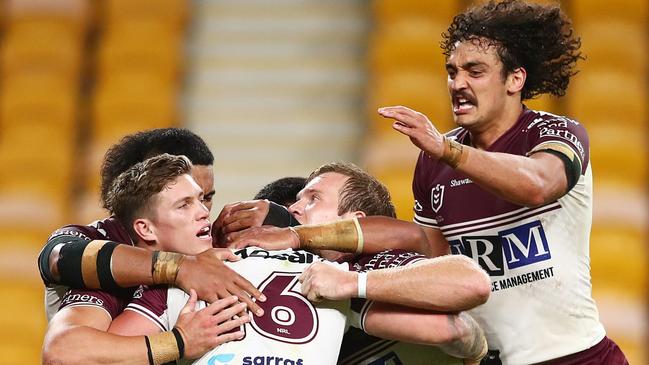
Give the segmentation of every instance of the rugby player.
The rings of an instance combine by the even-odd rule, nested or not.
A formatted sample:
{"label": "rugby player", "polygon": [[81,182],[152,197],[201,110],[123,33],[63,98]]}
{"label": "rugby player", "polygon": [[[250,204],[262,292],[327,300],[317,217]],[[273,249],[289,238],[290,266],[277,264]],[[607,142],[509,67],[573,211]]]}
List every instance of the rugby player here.
{"label": "rugby player", "polygon": [[[38,263],[40,272],[46,287],[46,312],[49,320],[59,308],[62,295],[71,287],[76,288],[104,289],[108,293],[124,294],[123,288],[134,287],[141,284],[153,284],[151,273],[153,259],[151,251],[135,247],[125,228],[114,218],[110,217],[87,225],[69,225],[57,230],[51,235],[39,256]],[[131,166],[148,158],[163,153],[186,156],[193,162],[192,175],[204,192],[203,203],[210,208],[214,191],[213,165],[214,158],[206,143],[198,136],[187,129],[165,128],[141,132],[126,136],[106,152],[101,170],[101,193],[103,205],[112,182],[117,176]],[[177,285],[188,290],[193,287],[201,298],[210,301],[235,295],[248,304],[255,313],[261,309],[250,299],[250,295],[260,298],[260,293],[247,281],[225,266],[214,252],[206,251],[200,255],[185,257],[174,283],[166,283]],[[248,209],[255,206],[254,202],[238,209],[232,218],[249,213]]]}
{"label": "rugby player", "polygon": [[[246,303],[235,304],[237,297],[231,296],[217,301],[197,313],[192,305],[196,300],[196,293],[191,289],[192,299],[175,327],[154,337],[126,337],[113,335],[106,332],[112,320],[123,308],[124,293],[110,293],[100,290],[74,289],[66,292],[63,298],[61,308],[51,320],[45,336],[42,356],[43,364],[160,364],[178,359],[184,356],[195,357],[220,344],[243,336],[242,332],[226,333],[250,320],[244,313]],[[208,209],[202,204],[203,192],[191,176],[192,164],[186,157],[163,154],[137,164],[121,175],[122,179],[117,179],[105,196],[106,206],[136,246],[152,252],[155,262],[151,274],[153,282],[171,283],[176,281],[180,264],[187,257],[167,251],[177,251],[181,249],[189,255],[196,255],[211,247],[210,225]],[[236,258],[229,252],[222,250],[216,254],[219,260]],[[243,314],[232,319],[238,313]],[[132,295],[132,291],[125,292]]]}

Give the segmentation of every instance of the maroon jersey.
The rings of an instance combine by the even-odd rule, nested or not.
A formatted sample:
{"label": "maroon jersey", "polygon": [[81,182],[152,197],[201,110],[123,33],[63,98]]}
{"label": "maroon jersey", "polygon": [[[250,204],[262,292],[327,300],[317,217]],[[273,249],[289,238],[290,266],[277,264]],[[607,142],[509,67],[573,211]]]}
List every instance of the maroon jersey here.
{"label": "maroon jersey", "polygon": [[[109,292],[101,290],[85,289],[71,289],[67,286],[52,284],[42,273],[46,286],[46,311],[49,319],[61,308],[72,306],[92,306],[101,308],[114,318],[120,313],[131,298],[134,288],[117,290]],[[103,220],[96,221],[88,225],[68,225],[56,230],[49,238],[46,247],[63,243],[68,244],[80,243],[95,240],[107,240],[120,243],[133,244],[129,235],[121,223],[112,216]],[[83,287],[82,283],[74,283],[76,287]],[[62,277],[66,274],[62,273]]]}
{"label": "maroon jersey", "polygon": [[[565,173],[569,183],[569,191],[557,200],[541,206],[529,207],[517,205],[483,189],[466,176],[442,162],[430,159],[422,152],[417,163],[413,184],[415,200],[415,221],[420,225],[440,230],[448,242],[453,254],[463,254],[473,259],[490,275],[492,293],[487,303],[469,311],[483,329],[490,349],[504,363],[515,365],[541,362],[579,352],[589,348],[601,341],[605,335],[591,292],[589,257],[589,240],[592,212],[592,173],[589,161],[589,143],[587,133],[582,125],[568,118],[547,113],[524,109],[516,123],[491,145],[486,151],[527,157],[541,151],[556,155],[564,162],[565,170],[555,172],[561,174]],[[454,139],[464,145],[472,145],[471,136],[467,130],[459,128],[447,134],[447,138]]]}

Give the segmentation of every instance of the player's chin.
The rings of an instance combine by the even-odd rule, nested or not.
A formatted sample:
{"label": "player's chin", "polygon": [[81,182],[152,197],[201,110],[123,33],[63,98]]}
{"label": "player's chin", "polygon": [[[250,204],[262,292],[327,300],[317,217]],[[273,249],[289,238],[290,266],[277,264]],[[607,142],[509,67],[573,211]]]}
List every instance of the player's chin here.
{"label": "player's chin", "polygon": [[188,242],[192,242],[191,246],[189,245],[186,246],[186,254],[193,255],[197,255],[213,247],[212,243],[212,239],[211,235],[206,237],[194,237],[194,239]]}

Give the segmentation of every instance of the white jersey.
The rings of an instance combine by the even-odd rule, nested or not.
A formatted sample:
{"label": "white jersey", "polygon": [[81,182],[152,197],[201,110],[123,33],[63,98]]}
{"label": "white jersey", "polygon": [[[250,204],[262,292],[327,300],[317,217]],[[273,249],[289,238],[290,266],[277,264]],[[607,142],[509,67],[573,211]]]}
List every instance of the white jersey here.
{"label": "white jersey", "polygon": [[[589,248],[592,208],[592,175],[588,157],[588,138],[582,125],[567,118],[525,109],[517,123],[490,147],[489,151],[507,153],[525,156],[540,151],[561,155],[581,172],[574,187],[565,195],[556,201],[539,207],[527,208],[506,201],[482,189],[465,176],[445,165],[421,155],[417,165],[413,187],[416,200],[415,221],[421,225],[441,230],[455,254],[463,254],[474,259],[491,276],[492,292],[487,303],[469,312],[483,328],[492,354],[498,353],[503,364],[510,365],[536,363],[576,353],[592,347],[604,338],[605,330],[599,321],[597,309],[591,294]],[[461,128],[449,133],[449,138],[455,138],[461,143],[470,144],[470,135]]]}
{"label": "white jersey", "polygon": [[[323,260],[318,256],[309,252],[292,250],[268,251],[257,248],[247,248],[234,252],[243,259],[236,262],[225,262],[228,266],[246,278],[266,295],[267,302],[258,302],[266,313],[261,317],[251,316],[252,321],[244,326],[245,337],[241,340],[229,342],[215,348],[193,363],[204,365],[224,364],[261,365],[278,365],[335,364],[337,359],[344,332],[356,316],[352,315],[349,301],[324,301],[314,305],[300,294],[301,283],[297,280],[305,268],[311,263]],[[156,304],[156,295],[159,303],[162,298],[160,290],[156,293],[155,289],[145,290],[143,296],[128,305],[127,310],[133,310],[146,316],[153,321],[164,331],[172,329],[178,319],[179,313],[190,297],[178,288],[161,288],[166,294],[166,301],[163,306]],[[350,265],[330,263],[342,270],[349,270]],[[206,304],[200,300],[198,307],[203,308]]]}

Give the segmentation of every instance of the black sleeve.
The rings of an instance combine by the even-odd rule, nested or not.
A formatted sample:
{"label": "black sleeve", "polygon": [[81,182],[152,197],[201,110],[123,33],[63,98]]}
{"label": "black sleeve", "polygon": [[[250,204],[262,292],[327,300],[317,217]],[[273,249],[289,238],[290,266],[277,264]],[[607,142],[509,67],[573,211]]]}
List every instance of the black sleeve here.
{"label": "black sleeve", "polygon": [[[70,248],[78,248],[75,250],[71,250],[78,252],[81,247],[81,253],[90,240],[82,237],[71,235],[59,235],[49,239],[41,251],[38,258],[38,266],[41,277],[45,285],[52,284],[50,283],[64,284],[72,287],[81,288],[83,287],[83,283],[79,281],[81,271],[81,267],[79,265],[77,274],[72,276],[73,280],[66,282],[67,277],[61,277],[60,282],[54,279],[50,270],[50,255],[53,249],[60,244],[64,244],[63,248],[59,251],[59,255],[62,255],[66,251],[70,252]],[[64,248],[68,248],[65,251]]]}
{"label": "black sleeve", "polygon": [[301,225],[290,213],[285,207],[270,201],[269,211],[262,225],[270,225],[283,228]]}
{"label": "black sleeve", "polygon": [[569,157],[562,153],[554,150],[548,149],[543,149],[538,152],[544,152],[552,154],[560,158],[564,164],[564,168],[567,179],[567,193],[577,184],[581,174],[581,166],[576,156],[571,161]]}

